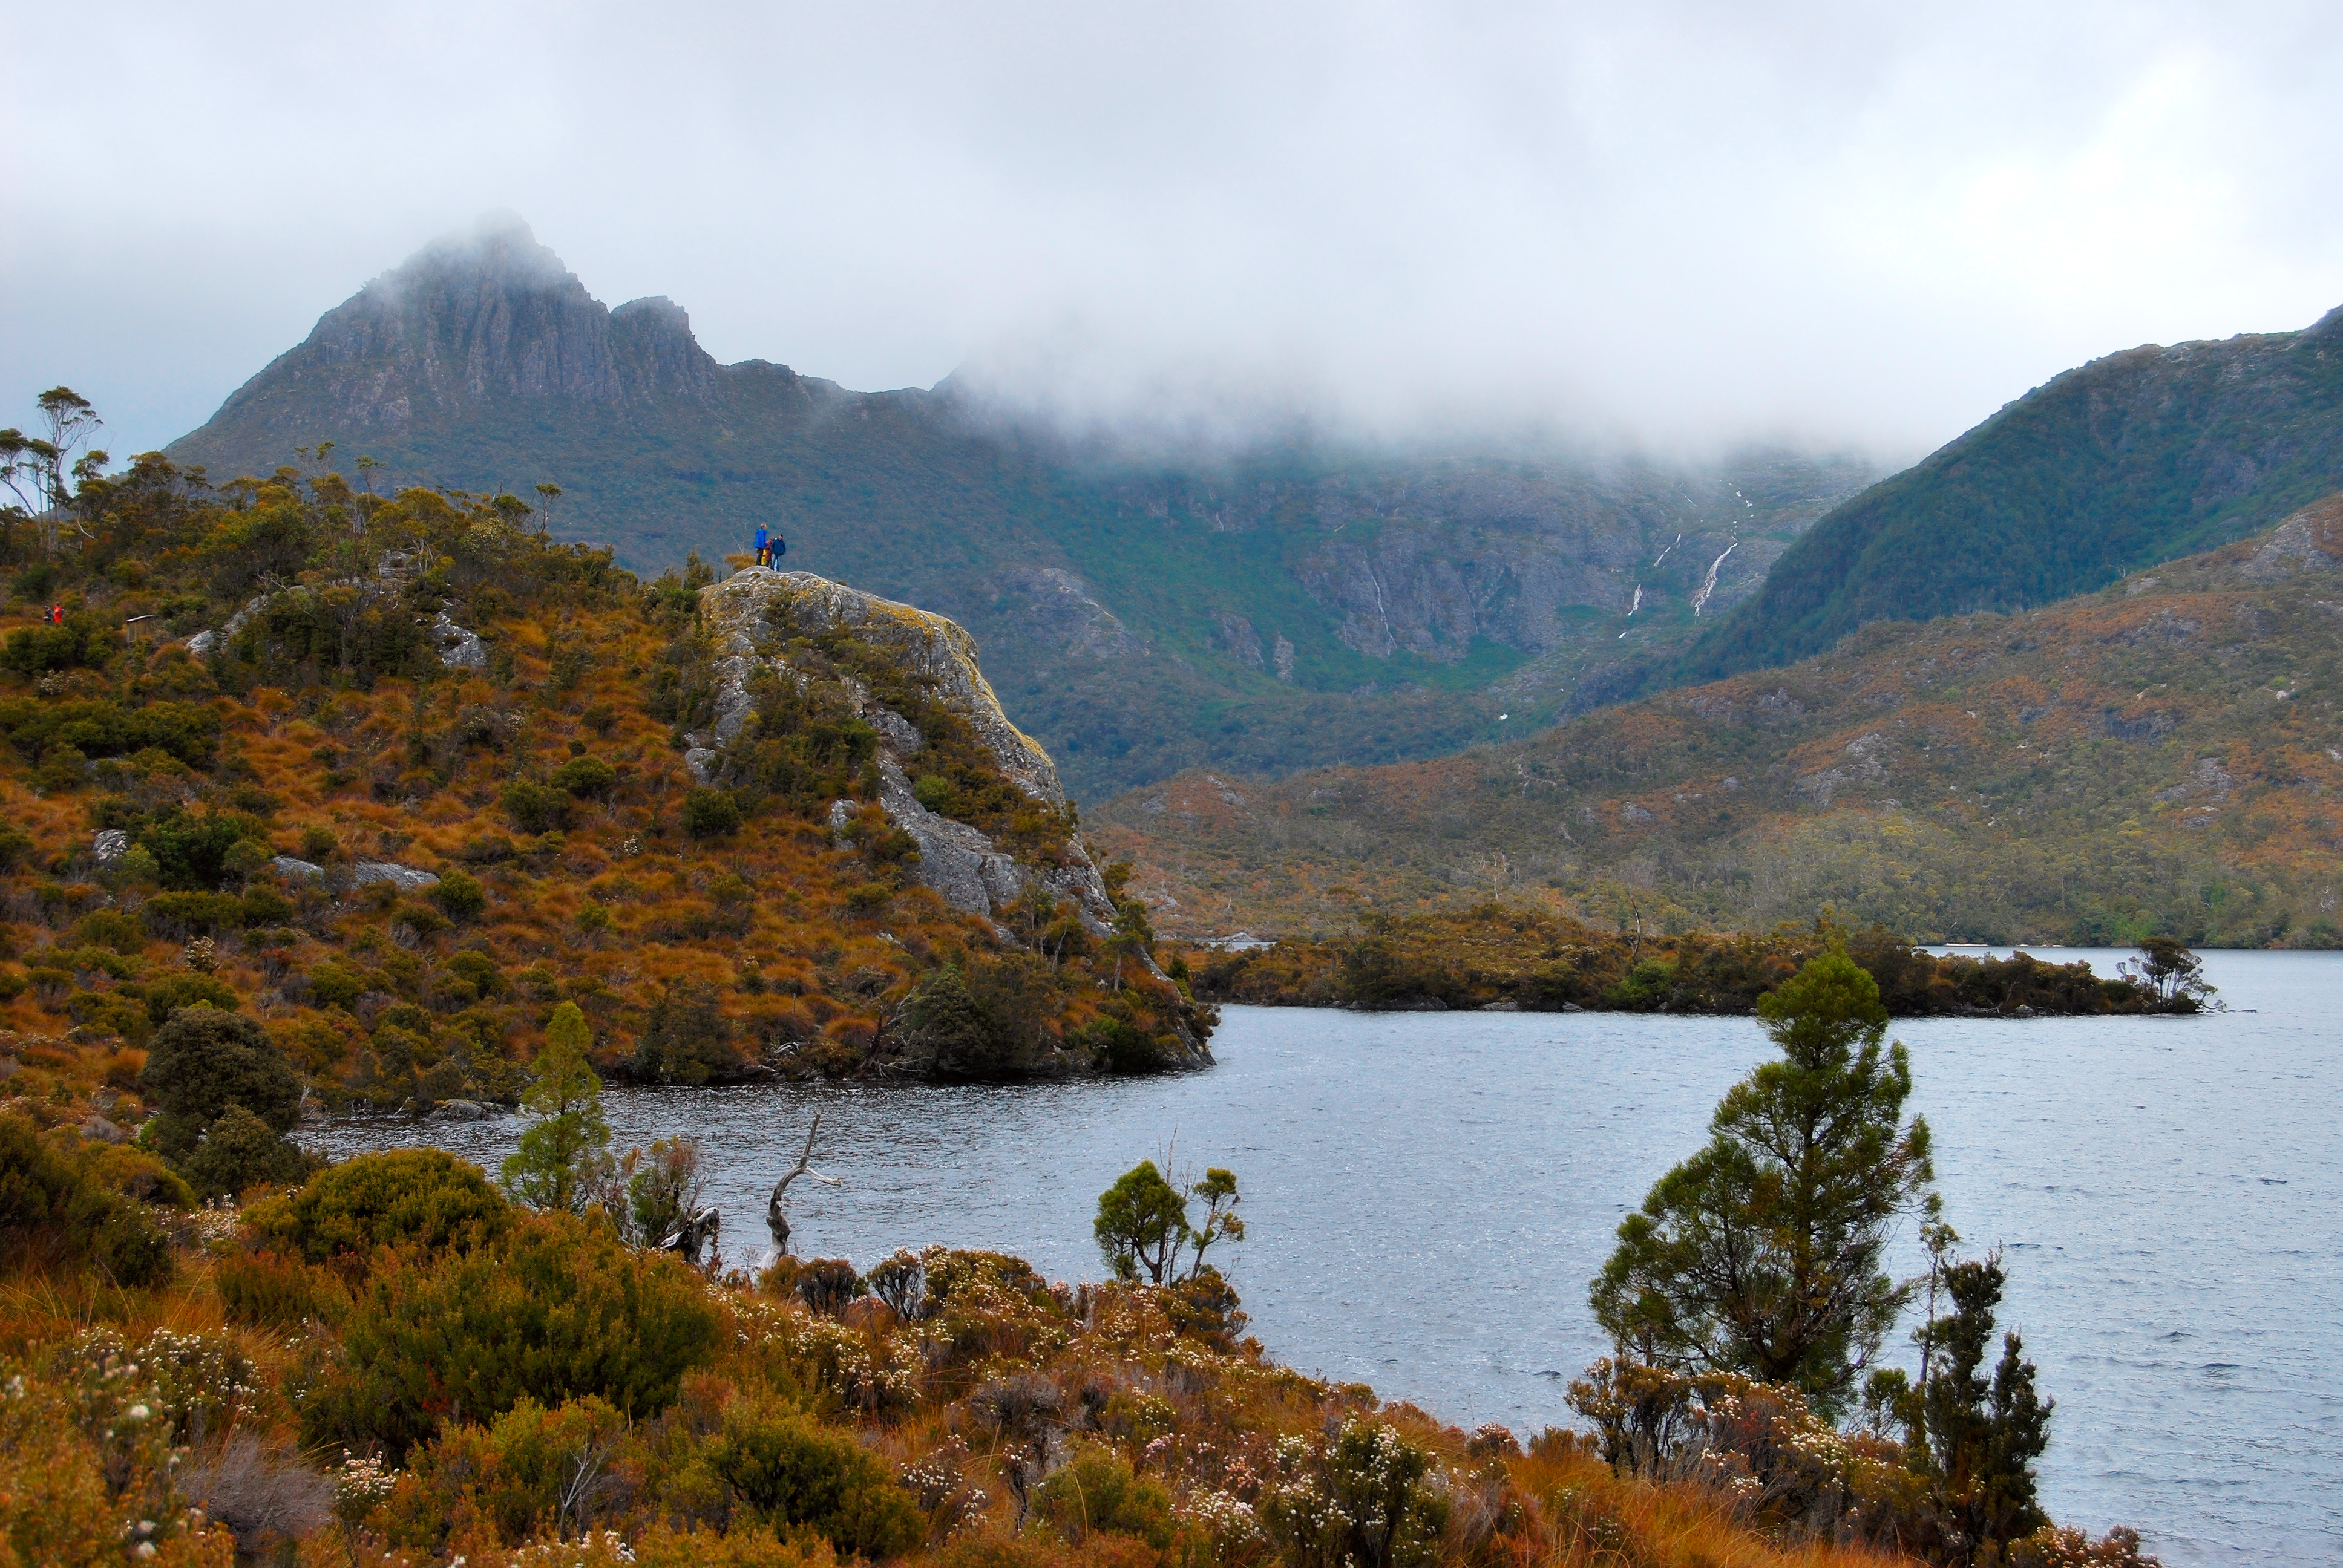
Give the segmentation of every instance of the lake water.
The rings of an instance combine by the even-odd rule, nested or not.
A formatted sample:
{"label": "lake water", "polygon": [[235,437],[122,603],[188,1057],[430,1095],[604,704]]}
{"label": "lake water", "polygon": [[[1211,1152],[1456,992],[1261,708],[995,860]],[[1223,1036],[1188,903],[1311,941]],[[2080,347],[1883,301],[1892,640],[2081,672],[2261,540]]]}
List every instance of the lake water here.
{"label": "lake water", "polygon": [[[870,1262],[898,1247],[939,1241],[1017,1252],[1058,1279],[1101,1276],[1090,1223],[1097,1194],[1120,1172],[1173,1141],[1182,1166],[1229,1165],[1241,1176],[1250,1239],[1221,1258],[1272,1353],[1300,1369],[1373,1386],[1462,1425],[1499,1420],[1523,1434],[1569,1421],[1565,1382],[1604,1349],[1585,1300],[1619,1220],[1665,1168],[1697,1147],[1716,1099],[1767,1051],[1751,1021],[1603,1015],[1387,1015],[1229,1008],[1215,1044],[1217,1069],[1176,1078],[1025,1087],[776,1086],[709,1091],[612,1090],[604,1100],[618,1149],[682,1131],[702,1140],[733,1262],[754,1263],[765,1250],[764,1196],[822,1110],[817,1168],[845,1177],[843,1187],[792,1186],[796,1251]],[[2167,1563],[2343,1562],[2343,954],[2211,953],[2207,968],[2233,1012],[2186,1020],[1909,1020],[1896,1029],[1914,1057],[1916,1108],[1931,1121],[1948,1216],[1973,1247],[2003,1242],[2011,1276],[2002,1322],[2020,1329],[2057,1409],[2043,1471],[2046,1505],[2063,1523],[2137,1526]],[[475,1124],[331,1123],[311,1141],[335,1155],[428,1140],[494,1168],[518,1135],[517,1121]]]}

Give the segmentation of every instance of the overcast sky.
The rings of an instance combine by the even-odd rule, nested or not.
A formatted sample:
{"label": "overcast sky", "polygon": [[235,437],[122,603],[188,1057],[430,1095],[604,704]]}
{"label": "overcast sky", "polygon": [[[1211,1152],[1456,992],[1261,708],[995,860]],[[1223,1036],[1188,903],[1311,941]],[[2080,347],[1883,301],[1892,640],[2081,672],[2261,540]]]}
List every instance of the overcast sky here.
{"label": "overcast sky", "polygon": [[766,357],[863,389],[927,384],[967,364],[1080,417],[1300,405],[1373,427],[1541,422],[1664,445],[1785,436],[1908,457],[1940,443],[2064,367],[2133,344],[2302,327],[2343,299],[2343,26],[2336,5],[1772,5],[1246,4],[389,5],[86,4],[65,12],[3,0],[11,57],[0,118],[15,174],[0,237],[0,423],[24,423],[34,391],[63,380],[99,403],[117,457],[178,436],[368,277],[490,208],[518,212],[602,300],[669,295],[719,358]]}

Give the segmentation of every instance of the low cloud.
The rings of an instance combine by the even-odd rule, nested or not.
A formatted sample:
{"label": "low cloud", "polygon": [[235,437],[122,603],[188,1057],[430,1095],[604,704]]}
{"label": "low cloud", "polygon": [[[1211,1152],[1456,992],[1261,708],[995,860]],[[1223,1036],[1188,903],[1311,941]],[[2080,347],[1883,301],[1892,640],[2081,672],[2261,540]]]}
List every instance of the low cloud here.
{"label": "low cloud", "polygon": [[955,370],[1009,403],[1084,425],[1218,433],[1291,421],[1393,435],[1495,430],[1685,447],[1763,437],[1925,451],[2068,364],[2140,342],[2303,326],[2343,297],[2343,135],[2330,84],[2343,75],[2343,26],[2330,7],[1698,5],[1200,5],[1179,7],[605,5],[108,7],[97,33],[24,38],[5,119],[25,180],[0,249],[0,393],[15,407],[63,379],[107,408],[117,453],[176,437],[364,280],[488,208],[517,209],[602,299],[671,296],[719,358],[767,357],[864,388],[930,384]]}

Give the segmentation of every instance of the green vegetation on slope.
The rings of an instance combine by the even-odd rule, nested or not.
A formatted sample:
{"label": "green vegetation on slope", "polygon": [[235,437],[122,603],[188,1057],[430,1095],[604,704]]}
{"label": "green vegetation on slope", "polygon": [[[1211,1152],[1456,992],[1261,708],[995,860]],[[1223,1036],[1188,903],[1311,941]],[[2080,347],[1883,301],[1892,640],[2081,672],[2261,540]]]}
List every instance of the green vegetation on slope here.
{"label": "green vegetation on slope", "polygon": [[1090,815],[1095,839],[1139,868],[1133,881],[1166,930],[1184,935],[1338,929],[1371,910],[1397,912],[1498,893],[1621,927],[1764,930],[1825,910],[1917,940],[2130,942],[2157,931],[2203,945],[2337,944],[2343,855],[2343,497],[2319,503],[2270,533],[2039,611],[1872,626],[1821,659],[1642,700],[1561,725],[1530,740],[1432,762],[1316,771],[1270,783],[1192,775],[1122,797]]}
{"label": "green vegetation on slope", "polygon": [[1701,680],[1817,655],[1867,623],[2027,608],[2097,589],[2124,573],[2235,539],[2343,485],[2343,307],[2305,331],[2128,350],[2058,376],[1927,458],[1838,507],[1784,553],[1761,589],[1703,638],[1683,661],[1684,677]]}

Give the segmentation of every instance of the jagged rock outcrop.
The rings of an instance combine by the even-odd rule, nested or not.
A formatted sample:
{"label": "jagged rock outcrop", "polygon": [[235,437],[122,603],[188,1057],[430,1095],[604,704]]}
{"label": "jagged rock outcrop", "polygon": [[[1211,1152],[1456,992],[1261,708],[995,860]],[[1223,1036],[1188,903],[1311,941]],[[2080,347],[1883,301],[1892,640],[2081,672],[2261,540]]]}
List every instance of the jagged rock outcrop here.
{"label": "jagged rock outcrop", "polygon": [[[789,632],[802,636],[840,629],[893,658],[967,720],[1009,781],[1038,803],[1058,809],[1066,804],[1054,761],[1009,719],[978,664],[975,644],[964,629],[945,618],[805,573],[750,567],[700,591],[700,620],[715,651],[718,689],[713,723],[686,736],[686,766],[703,785],[721,779],[725,748],[741,735],[754,715],[750,684],[760,668],[795,674],[779,648]],[[1114,908],[1096,867],[1077,841],[1066,865],[1035,868],[1002,849],[977,828],[931,811],[918,799],[905,763],[915,761],[925,742],[910,720],[883,705],[858,682],[848,681],[858,716],[878,732],[881,804],[890,822],[910,836],[919,847],[918,879],[956,908],[988,918],[1037,884],[1079,909],[1086,925],[1101,931],[1114,920]],[[842,799],[832,806],[832,825],[843,829],[852,808]]]}

